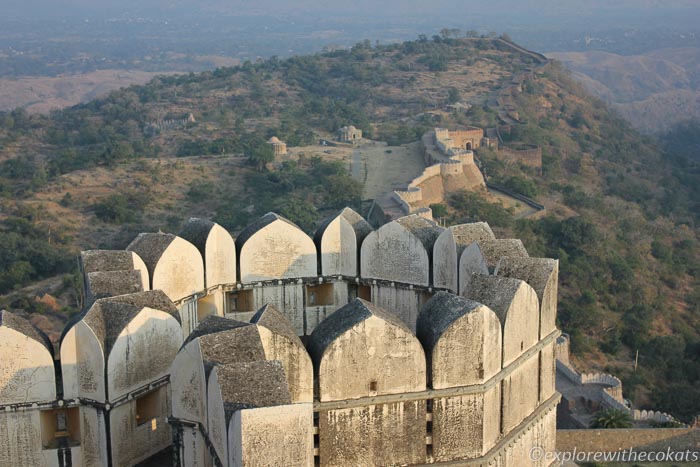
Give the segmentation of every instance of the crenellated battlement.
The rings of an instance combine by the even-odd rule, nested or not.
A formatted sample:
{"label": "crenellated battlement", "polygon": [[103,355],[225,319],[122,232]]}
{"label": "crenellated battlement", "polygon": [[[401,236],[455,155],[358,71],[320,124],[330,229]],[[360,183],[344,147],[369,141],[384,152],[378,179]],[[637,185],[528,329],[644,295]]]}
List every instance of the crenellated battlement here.
{"label": "crenellated battlement", "polygon": [[[45,368],[48,379],[35,382],[31,402],[0,391],[1,416],[12,417],[21,401],[33,404],[22,427],[44,427],[59,412],[75,422],[68,429],[74,461],[123,464],[131,465],[174,443],[180,465],[239,464],[350,465],[418,464],[469,459],[498,459],[507,466],[530,441],[504,445],[502,441],[528,433],[554,448],[554,362],[557,261],[528,257],[521,243],[495,237],[487,224],[477,223],[443,228],[420,215],[407,216],[374,229],[356,212],[346,208],[323,222],[312,238],[285,218],[271,212],[247,227],[235,238],[211,220],[191,219],[179,234],[149,233],[138,235],[125,251],[84,251],[80,258],[88,300],[84,311],[65,329],[60,346],[60,380],[53,377],[53,358],[40,333],[4,311],[0,326],[0,362],[27,362],[9,373],[28,379],[34,366]],[[17,358],[2,358],[3,343],[23,341],[34,350]],[[421,193],[419,188],[411,187],[406,193]]]}

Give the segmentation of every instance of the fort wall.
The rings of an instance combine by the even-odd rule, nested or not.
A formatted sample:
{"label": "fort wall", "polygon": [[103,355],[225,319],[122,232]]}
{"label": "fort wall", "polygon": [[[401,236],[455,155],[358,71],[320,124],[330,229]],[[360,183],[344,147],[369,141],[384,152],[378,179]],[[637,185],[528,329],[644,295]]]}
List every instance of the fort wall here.
{"label": "fort wall", "polygon": [[399,205],[404,214],[415,214],[420,212],[425,218],[432,219],[432,214],[429,205],[443,202],[447,193],[462,190],[475,190],[487,187],[484,178],[474,161],[474,155],[471,149],[479,147],[483,138],[483,129],[471,127],[466,130],[450,131],[446,129],[437,128],[432,132],[426,133],[422,138],[426,167],[422,173],[411,181],[404,190],[397,190],[392,193],[392,197]]}
{"label": "fort wall", "polygon": [[[134,465],[174,442],[180,465],[284,463],[290,459],[301,465],[415,464],[470,459],[490,459],[500,465],[516,465],[535,430],[552,445],[553,410],[557,397],[553,389],[553,345],[559,331],[541,323],[552,308],[539,299],[553,292],[550,279],[555,272],[548,263],[532,261],[526,265],[541,272],[528,275],[513,267],[521,252],[508,241],[497,243],[488,226],[476,223],[444,229],[418,215],[408,216],[373,230],[356,214],[345,209],[324,223],[312,239],[286,219],[270,213],[244,230],[236,240],[218,226],[195,222],[183,235],[147,234],[137,237],[127,252],[83,252],[83,274],[136,272],[128,284],[141,290],[123,295],[121,281],[114,276],[114,296],[97,295],[64,334],[60,348],[62,383],[53,378],[53,359],[41,336],[3,312],[0,331],[32,346],[30,367],[49,366],[48,380],[36,382],[37,393],[19,403],[9,393],[0,402],[1,424],[22,424],[23,447],[10,453],[13,465],[52,465],[41,460],[48,451],[36,441],[45,433],[55,434],[47,411],[63,410],[73,425],[68,430],[71,441],[49,456],[71,449],[75,464],[104,463],[109,455],[113,465]],[[169,290],[142,291],[156,277]],[[192,278],[193,284],[178,283],[175,275]],[[152,280],[143,282],[143,266]],[[23,373],[9,368],[0,375]],[[188,296],[180,296],[191,288],[200,288]],[[451,294],[462,289],[464,298]],[[307,336],[306,348],[298,336]],[[274,419],[277,429],[266,428]],[[0,357],[1,366],[12,360]]]}
{"label": "fort wall", "polygon": [[542,150],[539,146],[531,145],[523,145],[513,146],[501,145],[496,152],[497,158],[507,163],[517,163],[538,169],[538,171],[542,171]]}
{"label": "fort wall", "polygon": [[[556,449],[560,452],[574,452],[574,448],[578,452],[616,452],[620,450],[634,449],[638,452],[645,452],[644,447],[660,441],[668,440],[691,432],[691,428],[679,428],[647,429],[632,428],[628,429],[597,429],[575,430],[556,430]],[[659,450],[652,448],[654,452]]]}

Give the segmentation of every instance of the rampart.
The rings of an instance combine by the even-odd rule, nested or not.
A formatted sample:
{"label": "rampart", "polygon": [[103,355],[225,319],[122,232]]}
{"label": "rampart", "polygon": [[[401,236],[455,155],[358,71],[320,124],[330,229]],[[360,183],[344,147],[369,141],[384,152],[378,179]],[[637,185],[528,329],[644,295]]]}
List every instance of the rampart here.
{"label": "rampart", "polygon": [[[692,433],[692,428],[665,428],[661,429],[637,428],[627,429],[597,429],[575,430],[556,430],[557,439],[556,443],[557,451],[570,453],[577,452],[617,452],[623,450],[633,449],[637,452],[650,452],[661,451],[666,452],[665,448],[661,449],[653,444],[663,441],[667,442],[673,439]],[[684,451],[688,449],[697,453],[698,445],[683,445],[678,447],[678,451]]]}
{"label": "rampart", "polygon": [[504,161],[506,163],[518,163],[527,166],[536,168],[540,172],[542,168],[542,151],[540,147],[535,145],[530,145],[522,144],[520,145],[501,145],[496,152],[497,158]]}
{"label": "rampart", "polygon": [[192,113],[189,113],[188,116],[180,119],[163,119],[154,121],[148,124],[146,127],[147,132],[154,134],[163,131],[178,127],[182,127],[196,122],[196,120]]}
{"label": "rampart", "polygon": [[602,402],[609,408],[621,410],[628,412],[632,415],[630,410],[624,403],[622,395],[622,384],[618,377],[608,374],[596,373],[580,374],[570,367],[557,360],[557,370],[566,376],[570,380],[576,384],[580,385],[591,384],[595,384],[605,386],[602,390]]}
{"label": "rampart", "polygon": [[454,192],[464,189],[473,190],[482,188],[486,186],[483,176],[474,161],[474,155],[472,151],[454,145],[459,144],[470,147],[478,147],[483,137],[483,130],[475,127],[470,127],[465,130],[453,132],[446,129],[436,128],[433,132],[429,132],[422,136],[422,140],[424,151],[424,159],[427,165],[421,175],[413,179],[404,190],[396,190],[391,195],[405,215],[418,213],[427,218],[432,220],[432,212],[428,205],[443,202],[447,193]]}
{"label": "rampart", "polygon": [[[536,444],[554,450],[555,409],[554,362],[557,261],[529,257],[519,241],[496,238],[486,224],[478,223],[442,228],[418,215],[407,216],[373,230],[362,217],[347,208],[326,220],[311,238],[287,220],[270,212],[242,231],[235,239],[213,222],[192,218],[179,235],[161,233],[141,234],[123,251],[86,251],[80,256],[88,300],[85,310],[64,331],[57,363],[62,378],[53,378],[53,357],[42,335],[25,322],[4,312],[0,321],[0,370],[5,388],[17,387],[12,378],[36,378],[31,395],[0,391],[0,426],[22,434],[14,449],[0,454],[2,465],[53,465],[70,454],[73,465],[134,465],[172,443],[180,465],[389,465],[459,462],[466,465],[493,462],[503,466],[546,465],[528,461],[529,448]],[[29,347],[18,351],[14,341]]]}
{"label": "rampart", "polygon": [[[599,388],[600,399],[605,407],[628,412],[633,421],[651,421],[659,423],[670,423],[682,425],[681,423],[670,414],[652,410],[631,410],[624,401],[621,380],[615,376],[605,373],[579,373],[569,364],[569,336],[563,333],[558,339],[555,347],[556,371],[562,376],[578,386],[588,385]],[[562,391],[566,399],[566,391]],[[578,391],[573,394],[580,394]]]}

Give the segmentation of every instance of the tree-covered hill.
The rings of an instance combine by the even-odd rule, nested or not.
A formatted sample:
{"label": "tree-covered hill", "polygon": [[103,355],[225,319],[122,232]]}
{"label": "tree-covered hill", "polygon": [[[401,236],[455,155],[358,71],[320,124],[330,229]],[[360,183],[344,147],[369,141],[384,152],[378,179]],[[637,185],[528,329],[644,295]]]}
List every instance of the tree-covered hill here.
{"label": "tree-covered hill", "polygon": [[[585,93],[559,65],[541,60],[499,39],[480,38],[458,39],[437,36],[383,47],[361,42],[350,50],[281,60],[272,59],[204,73],[156,78],[146,85],[129,87],[89,103],[42,116],[16,111],[0,115],[0,295],[43,278],[71,272],[72,258],[80,249],[122,247],[138,230],[176,230],[189,215],[213,217],[235,233],[254,217],[275,209],[310,231],[326,212],[344,204],[358,206],[361,189],[341,163],[312,158],[286,162],[268,170],[272,156],[265,141],[274,134],[291,146],[311,145],[343,125],[354,124],[372,138],[398,144],[416,141],[429,127],[473,125],[492,128],[499,125],[495,99],[505,87],[523,123],[498,128],[505,142],[536,144],[543,149],[543,173],[499,161],[491,150],[479,150],[477,155],[490,179],[536,199],[548,207],[546,218],[517,220],[508,211],[467,192],[453,196],[440,211],[452,221],[488,220],[503,233],[521,237],[532,254],[552,256],[561,259],[560,327],[570,334],[580,366],[612,371],[622,377],[628,395],[639,404],[670,411],[686,419],[699,412],[700,340],[698,221],[698,133],[690,123],[663,140],[644,139],[601,103]],[[8,304],[43,311],[40,305],[11,294],[5,300]],[[458,101],[472,105],[468,110],[449,110],[445,107]],[[60,283],[67,293],[74,289],[69,278]],[[639,350],[639,368],[633,371],[634,354]]]}

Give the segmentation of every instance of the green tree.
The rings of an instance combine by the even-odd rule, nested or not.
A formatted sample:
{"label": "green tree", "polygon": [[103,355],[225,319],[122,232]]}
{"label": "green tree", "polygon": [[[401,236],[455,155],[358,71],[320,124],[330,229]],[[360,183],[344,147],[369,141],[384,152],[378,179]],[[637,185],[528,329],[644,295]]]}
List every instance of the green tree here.
{"label": "green tree", "polygon": [[441,203],[437,203],[435,204],[431,204],[429,207],[431,208],[433,215],[435,218],[439,218],[447,216],[448,213],[446,205]]}
{"label": "green tree", "polygon": [[360,207],[363,185],[346,174],[341,175],[334,175],[327,178],[327,183],[324,184],[327,194],[326,198],[328,207],[339,209],[347,206],[356,209]]}
{"label": "green tree", "polygon": [[461,100],[461,96],[459,91],[458,89],[454,87],[450,87],[448,91],[448,103],[453,104],[457,103]]}
{"label": "green tree", "polygon": [[274,150],[271,144],[263,143],[261,144],[257,144],[250,148],[248,154],[250,163],[255,166],[258,171],[263,171],[267,165],[269,163],[273,162],[275,158]]}
{"label": "green tree", "polygon": [[593,417],[591,421],[590,428],[601,428],[605,429],[622,428],[629,428],[633,426],[633,422],[630,413],[627,411],[619,409],[605,409],[597,412]]}

